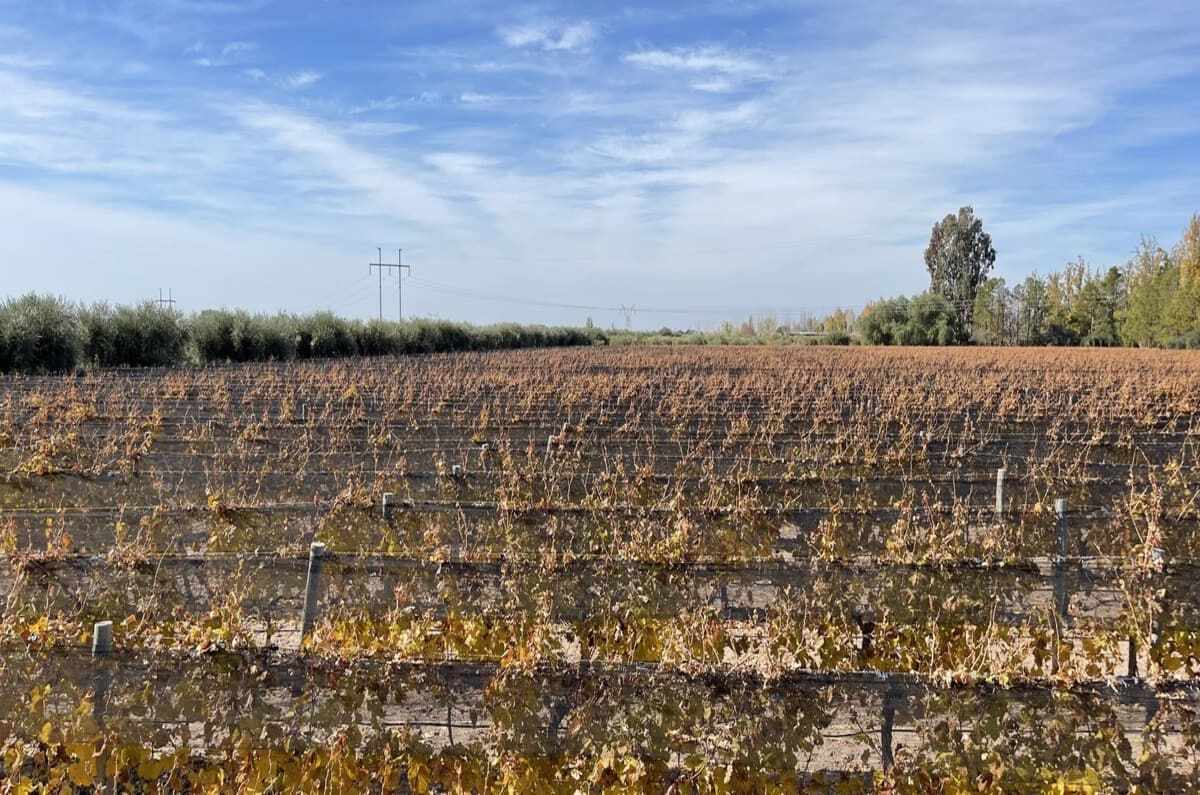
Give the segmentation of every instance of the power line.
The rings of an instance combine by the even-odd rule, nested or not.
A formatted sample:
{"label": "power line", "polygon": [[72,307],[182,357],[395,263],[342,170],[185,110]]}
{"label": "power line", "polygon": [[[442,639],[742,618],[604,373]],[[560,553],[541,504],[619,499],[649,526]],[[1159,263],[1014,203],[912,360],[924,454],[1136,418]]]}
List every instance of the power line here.
{"label": "power line", "polygon": [[339,310],[349,306],[356,305],[369,295],[371,285],[369,283],[358,285],[349,292],[342,295],[340,301],[330,303],[330,309]]}
{"label": "power line", "polygon": [[410,278],[429,290],[448,295],[486,301],[527,305],[551,308],[612,312],[630,316],[635,312],[644,313],[693,315],[738,314],[761,312],[775,312],[781,314],[811,314],[842,309],[861,309],[861,306],[834,305],[801,307],[737,306],[679,307],[631,305],[600,305],[550,301],[517,297],[439,283],[415,277]]}
{"label": "power line", "polygon": [[346,281],[341,284],[341,289],[335,292],[329,293],[326,297],[326,304],[335,304],[345,299],[349,296],[354,293],[360,292],[364,286],[374,286],[370,284],[369,275],[360,275],[357,281]]}

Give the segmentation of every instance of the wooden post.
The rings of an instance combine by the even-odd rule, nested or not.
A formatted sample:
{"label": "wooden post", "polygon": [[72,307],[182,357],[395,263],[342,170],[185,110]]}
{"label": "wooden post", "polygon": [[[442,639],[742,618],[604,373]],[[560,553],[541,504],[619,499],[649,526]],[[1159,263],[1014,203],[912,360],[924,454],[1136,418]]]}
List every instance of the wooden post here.
{"label": "wooden post", "polygon": [[549,709],[550,718],[548,722],[548,734],[547,738],[551,745],[552,749],[558,749],[560,741],[560,732],[562,724],[572,707],[571,703],[565,696],[559,700],[551,703]]}
{"label": "wooden post", "polygon": [[881,731],[880,737],[881,743],[881,760],[884,773],[889,772],[894,763],[893,736],[896,708],[900,693],[893,687],[888,690],[883,700]]}
{"label": "wooden post", "polygon": [[997,521],[1002,521],[1004,509],[1004,485],[1006,473],[1006,468],[999,468],[996,473],[995,511]]}
{"label": "wooden post", "polygon": [[305,639],[311,631],[315,621],[318,603],[319,583],[323,557],[325,552],[325,543],[315,542],[310,546],[310,556],[307,576],[304,607],[302,617],[300,644],[301,648]]}
{"label": "wooden post", "polygon": [[866,609],[854,616],[861,633],[861,643],[859,655],[859,663],[864,669],[873,654],[873,636],[875,625],[872,614]]}

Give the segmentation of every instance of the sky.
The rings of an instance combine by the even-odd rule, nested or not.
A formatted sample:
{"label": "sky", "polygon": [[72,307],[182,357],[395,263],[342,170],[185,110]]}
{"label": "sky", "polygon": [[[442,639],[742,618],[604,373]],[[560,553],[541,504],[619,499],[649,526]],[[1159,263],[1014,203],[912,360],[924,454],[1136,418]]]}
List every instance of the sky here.
{"label": "sky", "polygon": [[[1127,260],[1144,234],[1172,244],[1200,202],[1200,18],[1187,2],[749,2],[561,3],[308,0],[0,0],[0,295],[45,291],[79,301],[138,302],[169,289],[184,311],[223,306],[270,312],[327,310],[367,319],[379,313],[379,274],[367,266],[378,257],[410,266],[402,284],[405,314],[463,320],[710,328],[723,321],[770,313],[786,321],[928,287],[921,255],[935,220],[971,204],[994,239],[997,274],[1012,282],[1081,257],[1101,268]],[[398,312],[395,270],[383,279],[385,317]]]}

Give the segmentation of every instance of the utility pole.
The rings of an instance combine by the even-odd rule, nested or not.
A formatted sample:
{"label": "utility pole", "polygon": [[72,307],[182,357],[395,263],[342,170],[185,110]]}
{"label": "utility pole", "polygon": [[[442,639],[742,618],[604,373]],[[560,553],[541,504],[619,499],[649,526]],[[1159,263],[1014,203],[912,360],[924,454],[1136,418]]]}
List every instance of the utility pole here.
{"label": "utility pole", "polygon": [[173,298],[173,294],[169,287],[168,298],[164,299],[161,288],[159,288],[159,297],[155,302],[161,307],[170,305],[172,312],[176,302]]}
{"label": "utility pole", "polygon": [[382,276],[384,266],[382,262],[382,250],[381,247],[377,249],[379,262],[369,264],[369,271],[374,268],[379,267],[379,319],[381,322],[383,318],[382,307]]}
{"label": "utility pole", "polygon": [[390,269],[395,268],[397,272],[398,288],[398,319],[402,321],[402,271],[406,269],[411,271],[410,266],[402,264],[402,249],[398,249],[398,264],[382,263],[382,251],[379,247],[379,262],[373,263],[369,263],[369,269],[379,268],[379,319],[383,320],[382,279],[382,273],[385,268]]}
{"label": "utility pole", "polygon": [[402,321],[402,273],[403,269],[408,269],[411,274],[411,267],[402,264],[402,249],[398,249],[397,281],[398,283],[398,320]]}

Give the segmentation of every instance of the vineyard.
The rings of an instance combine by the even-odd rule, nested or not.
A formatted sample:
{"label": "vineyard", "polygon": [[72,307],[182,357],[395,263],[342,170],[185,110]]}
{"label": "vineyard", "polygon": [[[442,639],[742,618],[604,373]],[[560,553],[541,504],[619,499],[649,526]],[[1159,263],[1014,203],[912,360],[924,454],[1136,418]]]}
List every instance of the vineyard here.
{"label": "vineyard", "polygon": [[502,792],[509,793],[1200,792],[1200,359],[1164,351],[626,347],[478,353],[0,378],[0,792]]}

